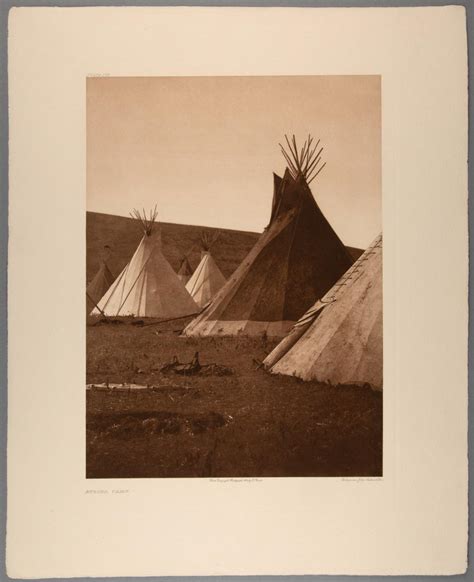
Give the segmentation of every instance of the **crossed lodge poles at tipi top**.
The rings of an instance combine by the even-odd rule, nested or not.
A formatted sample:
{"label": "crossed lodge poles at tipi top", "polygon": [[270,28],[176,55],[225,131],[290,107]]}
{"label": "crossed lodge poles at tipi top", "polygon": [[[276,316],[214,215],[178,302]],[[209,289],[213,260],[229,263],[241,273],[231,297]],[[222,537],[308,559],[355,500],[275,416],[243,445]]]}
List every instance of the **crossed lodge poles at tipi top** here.
{"label": "crossed lodge poles at tipi top", "polygon": [[207,307],[185,329],[183,333],[189,336],[222,335],[251,335],[284,336],[314,301],[324,295],[353,263],[353,259],[319,208],[312,195],[309,185],[322,169],[319,141],[313,147],[313,140],[310,136],[300,151],[293,136],[292,143],[287,139],[288,150],[280,146],[288,165],[282,179],[274,174],[274,192],[270,223],[248,255]]}
{"label": "crossed lodge poles at tipi top", "polygon": [[196,303],[201,307],[205,307],[221,288],[225,284],[226,280],[216,263],[211,253],[211,249],[219,237],[219,232],[212,234],[204,232],[201,236],[201,243],[202,249],[200,262],[194,273],[186,285],[186,288],[193,298]]}
{"label": "crossed lodge poles at tipi top", "polygon": [[265,359],[264,366],[273,373],[296,376],[304,380],[316,380],[333,384],[367,384],[374,389],[382,389],[383,361],[382,237],[380,234],[372,244],[324,297],[317,301],[298,322],[289,334]]}
{"label": "crossed lodge poles at tipi top", "polygon": [[199,309],[182,282],[162,253],[160,228],[156,222],[157,212],[155,207],[149,218],[134,210],[134,216],[141,224],[144,232],[143,237],[132,258],[91,313],[97,315],[102,314],[108,316],[126,316],[164,318],[182,317],[198,313]]}

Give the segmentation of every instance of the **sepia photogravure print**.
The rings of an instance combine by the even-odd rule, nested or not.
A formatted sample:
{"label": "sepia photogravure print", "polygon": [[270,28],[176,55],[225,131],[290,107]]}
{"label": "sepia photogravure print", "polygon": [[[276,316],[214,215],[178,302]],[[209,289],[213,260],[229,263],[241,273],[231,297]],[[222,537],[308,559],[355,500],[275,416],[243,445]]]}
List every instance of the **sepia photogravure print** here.
{"label": "sepia photogravure print", "polygon": [[87,256],[86,478],[144,478],[375,477],[382,476],[383,354],[381,136],[381,76],[169,77],[88,77],[87,82]]}

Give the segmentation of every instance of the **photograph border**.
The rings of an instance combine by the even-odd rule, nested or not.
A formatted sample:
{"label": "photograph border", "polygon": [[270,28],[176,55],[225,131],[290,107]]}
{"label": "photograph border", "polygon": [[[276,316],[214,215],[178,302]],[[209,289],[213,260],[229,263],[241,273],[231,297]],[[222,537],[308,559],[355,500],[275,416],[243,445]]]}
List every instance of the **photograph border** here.
{"label": "photograph border", "polygon": [[[0,6],[1,32],[1,71],[0,81],[1,117],[1,128],[0,255],[2,267],[0,271],[0,319],[1,323],[0,388],[0,439],[2,450],[0,465],[0,518],[2,522],[0,557],[2,562],[1,579],[9,580],[5,567],[6,504],[7,494],[6,484],[7,406],[7,307],[8,221],[8,80],[7,72],[8,14],[11,7],[88,7],[92,6],[115,7],[121,6],[138,7],[194,6],[221,7],[227,6],[244,7],[312,7],[316,8],[361,7],[412,7],[463,6],[466,12],[469,72],[469,153],[473,148],[472,120],[474,116],[472,92],[473,83],[472,64],[474,60],[474,45],[472,37],[472,24],[474,20],[474,9],[470,0],[456,0],[449,2],[423,0],[413,1],[408,0],[390,1],[385,0],[361,1],[354,0],[338,1],[322,1],[314,0],[290,2],[278,1],[221,1],[189,0],[185,3],[176,1],[165,2],[140,0],[133,2],[121,0],[103,0],[99,2],[91,0],[80,0],[72,1],[64,0],[22,1],[2,0]],[[433,576],[366,576],[312,575],[303,577],[321,580],[340,579],[361,582],[385,578],[419,581]],[[468,413],[470,422],[474,417],[474,406],[472,400],[472,386],[474,355],[471,337],[474,325],[470,316],[469,327],[469,396]],[[180,578],[189,578],[201,582],[212,582],[218,579],[227,579],[270,580],[276,576],[209,576],[177,577],[155,577],[164,581]],[[474,177],[473,164],[469,162],[469,233],[474,227],[474,215],[470,201]],[[474,276],[470,267],[469,272],[469,316],[472,308]],[[471,580],[474,570],[470,562],[466,573],[455,577],[461,580]],[[114,582],[139,580],[141,577],[105,577]],[[474,429],[468,422],[469,449],[474,445]],[[472,539],[469,535],[468,560],[472,555]],[[292,580],[297,576],[277,576],[284,582]],[[474,243],[469,236],[469,254],[474,253]],[[75,578],[75,580],[87,582],[104,578]],[[472,474],[472,458],[469,454],[469,478]],[[473,484],[469,481],[469,499],[473,493]],[[471,523],[472,507],[469,503],[469,520]],[[452,578],[452,576],[436,576],[440,578]]]}

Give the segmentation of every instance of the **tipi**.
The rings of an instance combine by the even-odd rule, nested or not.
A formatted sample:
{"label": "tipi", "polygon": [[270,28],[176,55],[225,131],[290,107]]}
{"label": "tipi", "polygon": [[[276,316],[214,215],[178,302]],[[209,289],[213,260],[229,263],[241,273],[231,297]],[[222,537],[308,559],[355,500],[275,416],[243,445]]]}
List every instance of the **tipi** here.
{"label": "tipi", "polygon": [[188,282],[192,274],[192,270],[188,260],[187,256],[184,256],[181,262],[181,264],[177,274],[178,274],[178,278],[179,278],[185,286],[187,282]]}
{"label": "tipi", "polygon": [[171,318],[192,315],[198,312],[198,308],[169,263],[162,254],[161,245],[161,235],[159,227],[155,221],[157,214],[156,208],[148,218],[135,210],[132,217],[140,221],[144,232],[143,237],[131,260],[99,302],[92,313],[97,314],[101,313],[112,316],[129,316],[163,318]]}
{"label": "tipi", "polygon": [[348,271],[324,297],[316,302],[310,310],[299,320],[290,333],[268,356],[263,363],[273,373],[296,376],[306,380],[314,379],[334,384],[366,384],[375,389],[382,389],[383,366],[382,299],[382,235],[380,235]]}
{"label": "tipi", "polygon": [[193,275],[187,283],[186,288],[196,302],[200,307],[204,307],[212,299],[225,283],[226,279],[215,262],[211,254],[211,248],[215,243],[219,235],[219,231],[213,235],[206,233],[202,233],[201,240],[202,247],[201,260]]}
{"label": "tipi", "polygon": [[288,152],[280,146],[288,164],[283,178],[274,175],[274,193],[270,223],[248,255],[205,310],[185,328],[184,334],[191,336],[220,335],[251,335],[284,336],[310,305],[325,293],[353,263],[352,258],[324,216],[313,198],[309,185],[325,165],[320,166],[322,147],[318,151],[319,140],[314,148],[310,136],[299,152],[294,136],[291,144],[287,138]]}
{"label": "tipi", "polygon": [[86,294],[89,311],[92,309],[103,296],[113,283],[115,279],[108,267],[107,263],[111,250],[109,246],[105,245],[101,256],[99,269],[87,287]]}

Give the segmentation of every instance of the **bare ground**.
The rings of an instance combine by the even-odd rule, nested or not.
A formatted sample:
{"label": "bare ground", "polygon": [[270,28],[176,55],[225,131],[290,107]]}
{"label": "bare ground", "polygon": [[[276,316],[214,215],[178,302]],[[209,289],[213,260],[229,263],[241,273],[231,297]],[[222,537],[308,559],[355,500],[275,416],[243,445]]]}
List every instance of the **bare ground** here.
{"label": "bare ground", "polygon": [[[356,476],[380,476],[382,472],[382,395],[360,387],[334,387],[314,382],[302,382],[295,378],[270,375],[257,365],[276,343],[262,339],[240,338],[179,338],[180,323],[140,326],[125,323],[87,326],[87,383],[131,382],[150,386],[149,390],[122,392],[89,390],[87,394],[87,478],[214,477]],[[180,361],[190,361],[197,350],[202,364],[216,363],[231,369],[229,375],[185,376],[161,373],[159,369],[176,355]]]}

